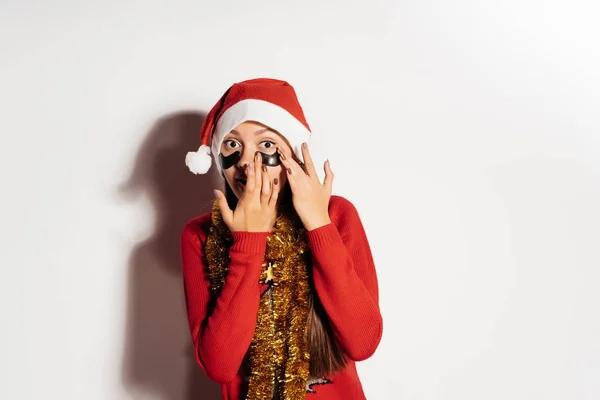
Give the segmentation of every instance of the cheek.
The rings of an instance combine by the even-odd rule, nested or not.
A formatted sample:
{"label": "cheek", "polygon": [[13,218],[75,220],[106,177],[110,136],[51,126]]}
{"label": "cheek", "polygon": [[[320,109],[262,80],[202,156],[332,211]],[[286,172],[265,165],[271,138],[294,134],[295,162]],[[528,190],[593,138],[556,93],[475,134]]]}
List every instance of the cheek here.
{"label": "cheek", "polygon": [[235,168],[230,168],[228,169],[223,171],[223,175],[229,186],[233,188],[235,185],[234,178],[235,180]]}
{"label": "cheek", "polygon": [[278,178],[282,185],[283,184],[284,184],[287,178],[286,174],[284,172],[282,165],[281,165],[274,167],[270,167],[268,168],[270,181],[272,181],[276,178]]}

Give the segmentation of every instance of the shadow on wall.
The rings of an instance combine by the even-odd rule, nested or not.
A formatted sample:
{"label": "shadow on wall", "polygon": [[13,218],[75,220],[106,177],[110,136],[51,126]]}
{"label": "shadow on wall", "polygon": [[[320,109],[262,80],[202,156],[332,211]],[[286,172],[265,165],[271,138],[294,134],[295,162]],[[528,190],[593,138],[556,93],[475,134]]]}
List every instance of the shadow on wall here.
{"label": "shadow on wall", "polygon": [[216,179],[214,174],[194,175],[187,168],[184,161],[187,152],[196,150],[199,145],[199,131],[205,115],[193,112],[182,112],[169,115],[159,120],[147,136],[139,151],[129,180],[119,188],[120,194],[131,201],[145,197],[150,200],[153,208],[154,229],[149,238],[137,244],[132,250],[129,261],[128,301],[123,366],[123,382],[133,399],[194,400],[216,400],[221,398],[218,386],[207,378],[195,362],[185,311],[185,304],[180,259],[180,235],[185,222],[195,216],[210,211]]}

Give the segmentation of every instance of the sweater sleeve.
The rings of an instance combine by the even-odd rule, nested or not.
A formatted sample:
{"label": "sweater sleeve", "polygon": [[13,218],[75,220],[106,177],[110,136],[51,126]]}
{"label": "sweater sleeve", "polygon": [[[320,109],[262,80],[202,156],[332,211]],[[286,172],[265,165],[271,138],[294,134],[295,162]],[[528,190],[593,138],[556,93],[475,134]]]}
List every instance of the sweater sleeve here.
{"label": "sweater sleeve", "polygon": [[219,297],[215,299],[210,293],[204,249],[208,228],[192,220],[184,228],[181,239],[181,250],[186,309],[196,360],[199,365],[212,380],[221,383],[228,383],[234,380],[253,337],[260,298],[260,285],[259,281],[266,245],[267,233],[233,232],[234,241],[229,253],[230,257],[229,272]]}
{"label": "sweater sleeve", "polygon": [[357,211],[348,200],[335,196],[330,203],[329,212],[332,223],[307,232],[313,259],[313,273],[316,291],[328,316],[333,331],[342,348],[348,357],[355,361],[365,360],[373,354],[378,346],[382,336],[383,322],[379,307],[378,284],[374,263],[367,237]]}

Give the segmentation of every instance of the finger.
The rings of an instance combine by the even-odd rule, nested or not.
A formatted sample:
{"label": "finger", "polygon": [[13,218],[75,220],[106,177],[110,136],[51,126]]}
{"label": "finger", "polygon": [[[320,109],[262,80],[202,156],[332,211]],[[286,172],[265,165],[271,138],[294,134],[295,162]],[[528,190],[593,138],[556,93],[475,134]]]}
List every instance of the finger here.
{"label": "finger", "polygon": [[255,188],[255,166],[253,161],[247,165],[246,170],[246,178],[247,178],[245,190],[244,191],[244,195],[247,195],[252,194]]}
{"label": "finger", "polygon": [[324,163],[325,177],[323,185],[326,189],[329,195],[331,195],[332,191],[332,187],[334,176],[334,175],[331,169],[329,160],[328,160]]}
{"label": "finger", "polygon": [[218,204],[223,220],[229,227],[233,220],[233,211],[230,209],[225,196],[220,190],[214,190],[215,195],[217,198]]}
{"label": "finger", "polygon": [[260,154],[261,153],[256,152],[254,158],[254,174],[255,172],[254,181],[254,189],[256,195],[260,196],[261,192],[262,182],[262,173],[263,175],[262,168],[263,164],[262,163],[262,158]]}
{"label": "finger", "polygon": [[295,181],[302,178],[307,176],[302,168],[296,161],[293,157],[292,154],[281,148],[277,148],[279,153],[281,162],[287,174],[290,181],[290,185],[293,185],[292,181]]}
{"label": "finger", "polygon": [[266,205],[268,205],[271,195],[272,188],[271,187],[271,183],[269,177],[269,176],[266,165],[262,164],[262,175],[261,200],[261,204]]}
{"label": "finger", "polygon": [[272,187],[271,196],[269,202],[269,206],[275,206],[277,202],[278,196],[280,192],[281,188],[281,186],[279,183],[279,179],[275,178],[273,182]]}
{"label": "finger", "polygon": [[309,151],[307,143],[306,142],[302,144],[301,149],[307,174],[311,177],[313,178],[318,177],[312,158]]}
{"label": "finger", "polygon": [[300,175],[297,169],[295,174],[292,169],[296,166],[299,168],[296,162],[292,158],[287,156],[279,147],[277,150],[279,153],[282,166],[288,177],[288,181],[292,191],[296,190],[297,186],[297,179]]}

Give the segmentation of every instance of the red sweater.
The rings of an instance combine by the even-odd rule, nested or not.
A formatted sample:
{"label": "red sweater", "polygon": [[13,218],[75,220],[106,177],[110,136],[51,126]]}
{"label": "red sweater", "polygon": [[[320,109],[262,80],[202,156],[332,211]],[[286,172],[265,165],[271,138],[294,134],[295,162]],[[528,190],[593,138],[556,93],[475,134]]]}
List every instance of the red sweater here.
{"label": "red sweater", "polygon": [[[329,318],[332,329],[348,361],[347,368],[331,376],[326,376],[328,382],[311,385],[306,399],[349,400],[366,399],[358,377],[355,362],[367,359],[376,351],[382,335],[382,319],[378,302],[378,282],[369,244],[357,210],[351,202],[339,196],[332,196],[329,206],[330,224],[307,232],[309,246],[312,252],[315,289]],[[222,400],[241,400],[240,388],[242,379],[238,372],[252,340],[255,329],[261,291],[260,277],[268,232],[234,232],[230,255],[229,272],[220,296],[213,305],[213,312],[207,317],[210,298],[209,285],[204,248],[211,220],[210,212],[187,222],[182,233],[182,260],[187,314],[197,362],[209,378],[221,384]]]}

